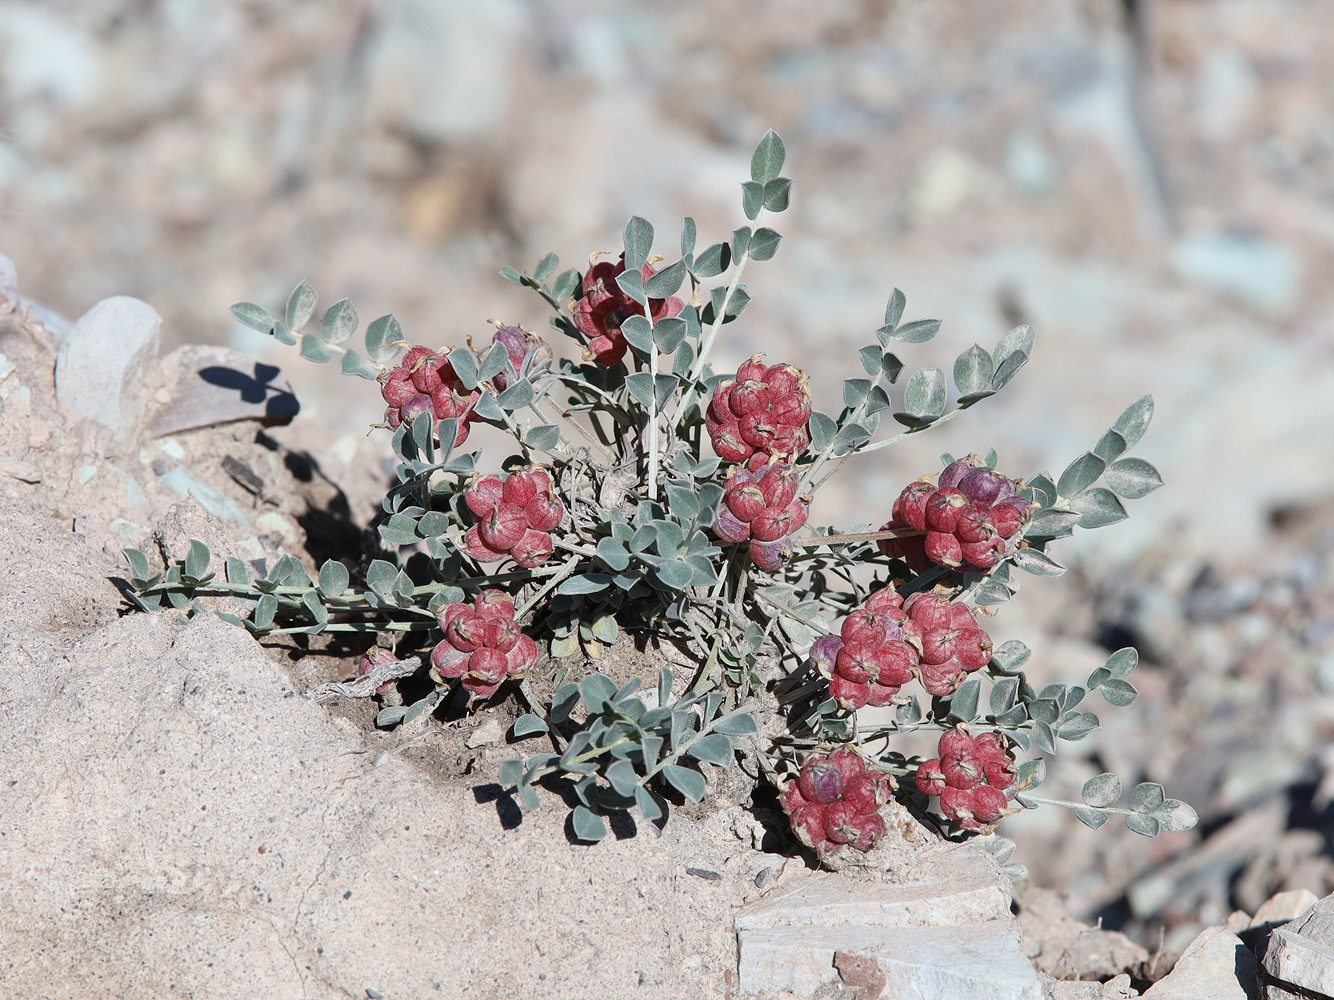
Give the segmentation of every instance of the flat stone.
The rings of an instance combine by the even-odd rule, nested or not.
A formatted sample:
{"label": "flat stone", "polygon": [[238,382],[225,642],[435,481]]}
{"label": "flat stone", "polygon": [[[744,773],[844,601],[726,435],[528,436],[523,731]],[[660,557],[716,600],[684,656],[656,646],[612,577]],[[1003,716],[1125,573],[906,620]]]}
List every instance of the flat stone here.
{"label": "flat stone", "polygon": [[238,504],[210,484],[182,466],[175,466],[157,478],[159,484],[170,489],[182,498],[193,496],[208,511],[216,516],[242,524],[246,524],[248,520],[245,510]]}
{"label": "flat stone", "polygon": [[1264,948],[1262,959],[1264,969],[1270,976],[1287,984],[1320,994],[1334,995],[1334,894],[1319,900],[1298,918],[1272,931]]}
{"label": "flat stone", "polygon": [[1143,995],[1148,1000],[1257,1000],[1260,994],[1255,958],[1237,935],[1222,926],[1211,926],[1201,932],[1186,949],[1168,976],[1152,985]]}
{"label": "flat stone", "polygon": [[1259,907],[1247,925],[1247,929],[1254,929],[1269,925],[1281,924],[1294,920],[1319,902],[1318,897],[1307,888],[1280,892],[1272,896]]}
{"label": "flat stone", "polygon": [[153,438],[194,429],[244,420],[255,420],[267,425],[288,423],[299,410],[299,404],[289,384],[278,368],[254,360],[239,352],[220,346],[190,345],[176,350],[163,359],[151,378],[155,386],[146,425],[146,437]]}
{"label": "flat stone", "polygon": [[17,298],[18,289],[16,268],[12,260],[0,253],[0,297],[11,298]]}
{"label": "flat stone", "polygon": [[[823,985],[840,981],[834,955],[839,954],[843,968],[848,968],[851,955],[859,959],[858,976],[864,983],[884,978],[883,997],[911,997],[915,1000],[1042,1000],[1042,991],[1037,974],[1021,952],[1013,920],[990,920],[977,923],[939,927],[895,928],[864,926],[758,928],[740,933],[740,992],[785,991],[806,997]],[[870,972],[871,961],[879,975]]]}
{"label": "flat stone", "polygon": [[1010,918],[1010,897],[994,865],[981,847],[971,844],[938,852],[925,863],[919,878],[904,883],[875,886],[852,882],[834,873],[817,872],[798,882],[791,888],[752,903],[739,911],[734,922],[738,932],[779,927],[866,927],[889,928],[941,926]]}
{"label": "flat stone", "polygon": [[1175,268],[1184,278],[1220,295],[1233,299],[1267,316],[1275,317],[1290,314],[1300,299],[1302,279],[1300,259],[1286,247],[1261,238],[1228,234],[1201,233],[1185,237],[1174,250],[1173,261]]}
{"label": "flat stone", "polygon": [[115,430],[127,430],[137,425],[149,367],[158,349],[161,317],[147,304],[131,297],[117,296],[101,301],[78,320],[60,345],[56,369],[56,388],[58,403],[70,414],[91,419]]}

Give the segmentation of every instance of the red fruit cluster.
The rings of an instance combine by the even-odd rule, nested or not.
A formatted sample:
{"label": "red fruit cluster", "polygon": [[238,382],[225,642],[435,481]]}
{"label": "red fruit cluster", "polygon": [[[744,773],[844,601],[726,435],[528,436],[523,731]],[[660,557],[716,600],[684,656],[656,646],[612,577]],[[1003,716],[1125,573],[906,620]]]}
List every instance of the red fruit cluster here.
{"label": "red fruit cluster", "polygon": [[952,601],[938,592],[920,592],[910,596],[902,606],[908,617],[903,627],[911,643],[919,650],[920,658],[914,674],[928,693],[934,696],[950,696],[967,679],[967,674],[986,666],[991,657],[992,643],[988,634],[980,628],[973,611],[961,602]]}
{"label": "red fruit cluster", "polygon": [[830,681],[830,694],[844,710],[855,710],[865,706],[882,707],[891,704],[903,685],[916,677],[930,695],[947,696],[956,691],[970,673],[989,663],[992,646],[989,636],[979,626],[971,609],[938,593],[918,593],[902,600],[891,585],[874,593],[863,607],[844,618],[840,636],[825,636],[812,645],[811,658],[816,669]]}
{"label": "red fruit cluster", "polygon": [[462,678],[462,686],[478,697],[491,697],[505,679],[527,673],[537,662],[540,653],[535,642],[521,631],[515,619],[515,608],[511,598],[497,589],[481,592],[473,604],[451,603],[436,613],[445,638],[432,650],[431,661],[434,671],[442,678],[453,679]]}
{"label": "red fruit cluster", "polygon": [[893,507],[893,518],[881,530],[912,529],[926,534],[881,540],[878,545],[885,555],[903,558],[916,573],[925,570],[931,563],[971,571],[982,571],[993,567],[1012,551],[1015,537],[1029,517],[1033,504],[1017,495],[1015,482],[987,468],[976,455],[950,463],[942,472],[934,486],[927,477],[905,487]]}
{"label": "red fruit cluster", "polygon": [[510,474],[503,480],[495,475],[477,478],[464,492],[464,499],[477,521],[464,535],[464,551],[479,562],[494,562],[508,555],[524,568],[533,568],[544,562],[553,552],[551,532],[560,525],[566,509],[555,493],[550,474],[545,469],[530,467]]}
{"label": "red fruit cluster", "polygon": [[909,640],[919,635],[904,609],[904,601],[891,586],[879,590],[869,598],[865,605],[844,618],[840,636],[824,636],[813,645],[811,657],[818,671],[830,681],[830,694],[843,709],[854,710],[869,705],[881,707],[891,704],[903,685],[910,681],[919,661],[919,651]]}
{"label": "red fruit cluster", "polygon": [[757,454],[770,458],[795,457],[811,442],[807,424],[812,411],[811,397],[805,372],[793,366],[780,364],[766,367],[760,361],[762,355],[756,355],[741,366],[735,379],[722,382],[717,386],[706,412],[706,424],[716,453],[726,461],[742,462]]}
{"label": "red fruit cluster", "polygon": [[888,801],[896,785],[891,776],[867,767],[859,753],[850,746],[826,754],[814,753],[805,758],[798,778],[787,786],[780,798],[797,838],[824,858],[846,846],[863,852],[871,850],[885,834],[886,826],[880,810]]}
{"label": "red fruit cluster", "polygon": [[940,806],[945,815],[964,830],[978,831],[998,821],[1006,811],[1009,801],[1015,793],[1014,785],[1017,768],[1004,739],[997,733],[982,733],[975,737],[961,727],[943,733],[938,744],[939,757],[925,762],[919,767],[916,778],[917,788],[926,795],[940,797]]}
{"label": "red fruit cluster", "polygon": [[800,476],[787,462],[773,461],[767,464],[752,461],[753,468],[735,467],[725,483],[725,492],[713,528],[714,534],[724,541],[736,543],[748,541],[751,559],[761,569],[774,572],[784,566],[792,553],[790,536],[804,525],[807,519],[807,500],[797,496]]}
{"label": "red fruit cluster", "polygon": [[469,423],[475,418],[474,407],[481,394],[479,389],[467,390],[463,388],[448,358],[425,347],[418,346],[410,349],[396,368],[389,371],[382,384],[382,396],[389,405],[385,415],[386,422],[393,429],[423,413],[432,412],[434,423],[451,417],[459,420],[455,446],[463,445],[469,435]]}
{"label": "red fruit cluster", "polygon": [[[493,339],[504,346],[508,354],[510,362],[516,373],[521,373],[524,362],[530,354],[534,355],[532,370],[538,370],[548,367],[553,356],[551,349],[542,339],[516,326],[506,326],[498,329]],[[491,381],[497,391],[504,391],[508,385],[508,375],[502,371],[494,376]]]}
{"label": "red fruit cluster", "polygon": [[[601,261],[592,265],[584,277],[582,297],[572,307],[574,325],[589,339],[584,357],[602,367],[611,367],[622,360],[629,347],[620,329],[623,322],[633,314],[644,314],[644,309],[621,289],[616,279],[625,269],[623,254],[617,262]],[[653,322],[678,315],[683,307],[683,302],[675,296],[664,299],[648,299]],[[645,282],[657,272],[652,265],[645,264],[641,272]]]}

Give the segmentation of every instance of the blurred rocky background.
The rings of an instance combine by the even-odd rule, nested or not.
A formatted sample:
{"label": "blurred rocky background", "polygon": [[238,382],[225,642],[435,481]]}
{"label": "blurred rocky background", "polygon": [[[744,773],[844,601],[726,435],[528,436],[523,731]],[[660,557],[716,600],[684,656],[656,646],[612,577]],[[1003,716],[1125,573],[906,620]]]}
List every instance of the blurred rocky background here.
{"label": "blurred rocky background", "polygon": [[546,329],[541,303],[495,275],[504,263],[530,268],[549,249],[579,267],[591,250],[615,248],[630,213],[651,218],[669,255],[683,213],[698,219],[703,246],[742,223],[738,192],[755,139],[770,125],[785,136],[795,191],[777,259],[747,271],[754,304],[730,331],[721,367],[759,351],[810,368],[818,406],[832,409],[895,284],[908,294],[907,317],[945,320],[937,341],[907,350],[908,364],[948,367],[957,352],[1027,321],[1039,332],[1035,359],[1004,392],[938,432],[853,466],[818,499],[815,519],[844,524],[884,520],[901,484],[938,467],[938,453],[998,450],[1004,472],[1061,471],[1139,394],[1154,394],[1158,416],[1138,453],[1159,465],[1168,487],[1133,506],[1130,522],[1071,540],[1066,578],[1032,583],[991,629],[1034,646],[1033,677],[1075,682],[1128,642],[1144,653],[1135,708],[1102,712],[1105,726],[1052,771],[1050,791],[1070,795],[1101,769],[1162,783],[1200,809],[1201,830],[1150,842],[1111,827],[1094,834],[1053,809],[1008,822],[1036,886],[1068,894],[1067,909],[1169,954],[1237,907],[1251,913],[1278,889],[1333,890],[1334,626],[1334,6],[1314,0],[899,0],[607,2],[576,0],[0,0],[0,250],[19,265],[22,291],[57,327],[111,294],[137,295],[162,314],[163,350],[189,342],[228,344],[283,366],[310,426],[347,455],[388,445],[361,442],[379,410],[375,394],[233,325],[226,306],[244,298],[275,308],[302,277],[329,301],[350,295],[365,319],[393,310],[414,340],[439,346],[487,336],[489,317]]}

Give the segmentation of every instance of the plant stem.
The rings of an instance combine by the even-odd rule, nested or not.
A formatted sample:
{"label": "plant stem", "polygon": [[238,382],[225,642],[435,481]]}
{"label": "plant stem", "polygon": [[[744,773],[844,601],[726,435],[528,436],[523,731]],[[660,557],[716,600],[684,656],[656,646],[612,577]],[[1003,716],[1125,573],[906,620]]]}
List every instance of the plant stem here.
{"label": "plant stem", "polygon": [[1106,813],[1126,816],[1143,815],[1135,810],[1111,806],[1091,806],[1085,803],[1034,795],[1021,791],[1017,796],[1032,803],[1058,806],[1071,809],[1092,809]]}
{"label": "plant stem", "polygon": [[520,618],[539,602],[538,601],[567,578],[573,574],[581,561],[577,558],[571,558],[565,562],[552,578],[515,612],[515,619]]}
{"label": "plant stem", "polygon": [[887,529],[869,532],[816,536],[793,542],[794,546],[805,547],[812,547],[824,544],[848,544],[882,539],[911,537],[925,535],[924,531],[908,528],[900,529]]}
{"label": "plant stem", "polygon": [[849,453],[849,457],[854,454],[863,454],[893,445],[913,435],[938,426],[952,419],[964,410],[962,408],[957,408],[928,423],[916,428],[911,428],[895,436],[873,443],[869,443]]}

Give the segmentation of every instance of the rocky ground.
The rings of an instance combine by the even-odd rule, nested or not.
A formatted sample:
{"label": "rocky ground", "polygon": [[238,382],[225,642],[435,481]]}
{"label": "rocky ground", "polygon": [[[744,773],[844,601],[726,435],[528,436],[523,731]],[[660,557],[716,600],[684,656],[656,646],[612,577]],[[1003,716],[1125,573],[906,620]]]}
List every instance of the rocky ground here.
{"label": "rocky ground", "polygon": [[[895,284],[907,291],[910,315],[944,317],[943,334],[909,361],[936,365],[1024,320],[1038,328],[1038,355],[1006,392],[922,442],[909,442],[820,495],[817,523],[881,520],[878,499],[936,465],[937,452],[998,449],[1007,469],[1057,469],[1092,444],[1126,401],[1152,391],[1158,415],[1142,449],[1169,482],[1125,523],[1072,541],[1067,577],[1030,583],[996,628],[1033,646],[1035,678],[1079,682],[1118,645],[1139,645],[1141,698],[1051,767],[1050,791],[1070,795],[1099,770],[1162,783],[1200,811],[1200,830],[1151,841],[1045,809],[1006,821],[1033,878],[1015,893],[1028,956],[1057,977],[1129,975],[1144,989],[1212,926],[1247,935],[1274,893],[1334,891],[1330,812],[1334,791],[1334,517],[1330,311],[1331,10],[1299,0],[1022,0],[989,24],[967,2],[776,4],[593,5],[577,2],[0,2],[0,249],[20,264],[22,285],[0,272],[7,318],[0,336],[0,500],[5,509],[3,730],[10,774],[0,841],[8,986],[24,995],[229,995],[235,982],[281,995],[513,995],[560,995],[593,968],[604,995],[719,995],[738,986],[734,907],[765,892],[752,880],[783,860],[735,837],[731,801],[691,823],[589,849],[569,845],[554,810],[506,832],[506,807],[483,792],[503,748],[434,729],[406,739],[371,731],[365,705],[313,706],[301,693],[346,671],[355,648],[268,648],[202,620],[122,617],[116,554],[127,543],[181,556],[191,536],[248,560],[354,551],[373,512],[388,448],[365,434],[376,400],[228,325],[226,305],[245,298],[273,307],[304,276],[330,300],[351,294],[366,317],[394,310],[414,337],[438,345],[484,335],[492,315],[543,327],[541,312],[493,274],[555,248],[571,264],[615,242],[629,213],[651,216],[667,244],[681,213],[695,216],[707,241],[740,224],[734,193],[755,138],[770,124],[784,133],[797,183],[778,258],[747,274],[755,299],[722,360],[761,351],[808,365],[828,408]],[[53,375],[71,320],[124,293],[151,304],[113,303],[102,317],[142,332],[125,357],[88,359],[89,376],[133,369],[147,381],[64,391]],[[1128,936],[1085,956],[1054,931],[1097,922]],[[275,942],[263,958],[225,946],[242,938]],[[208,367],[232,370],[223,386],[198,375]]]}

